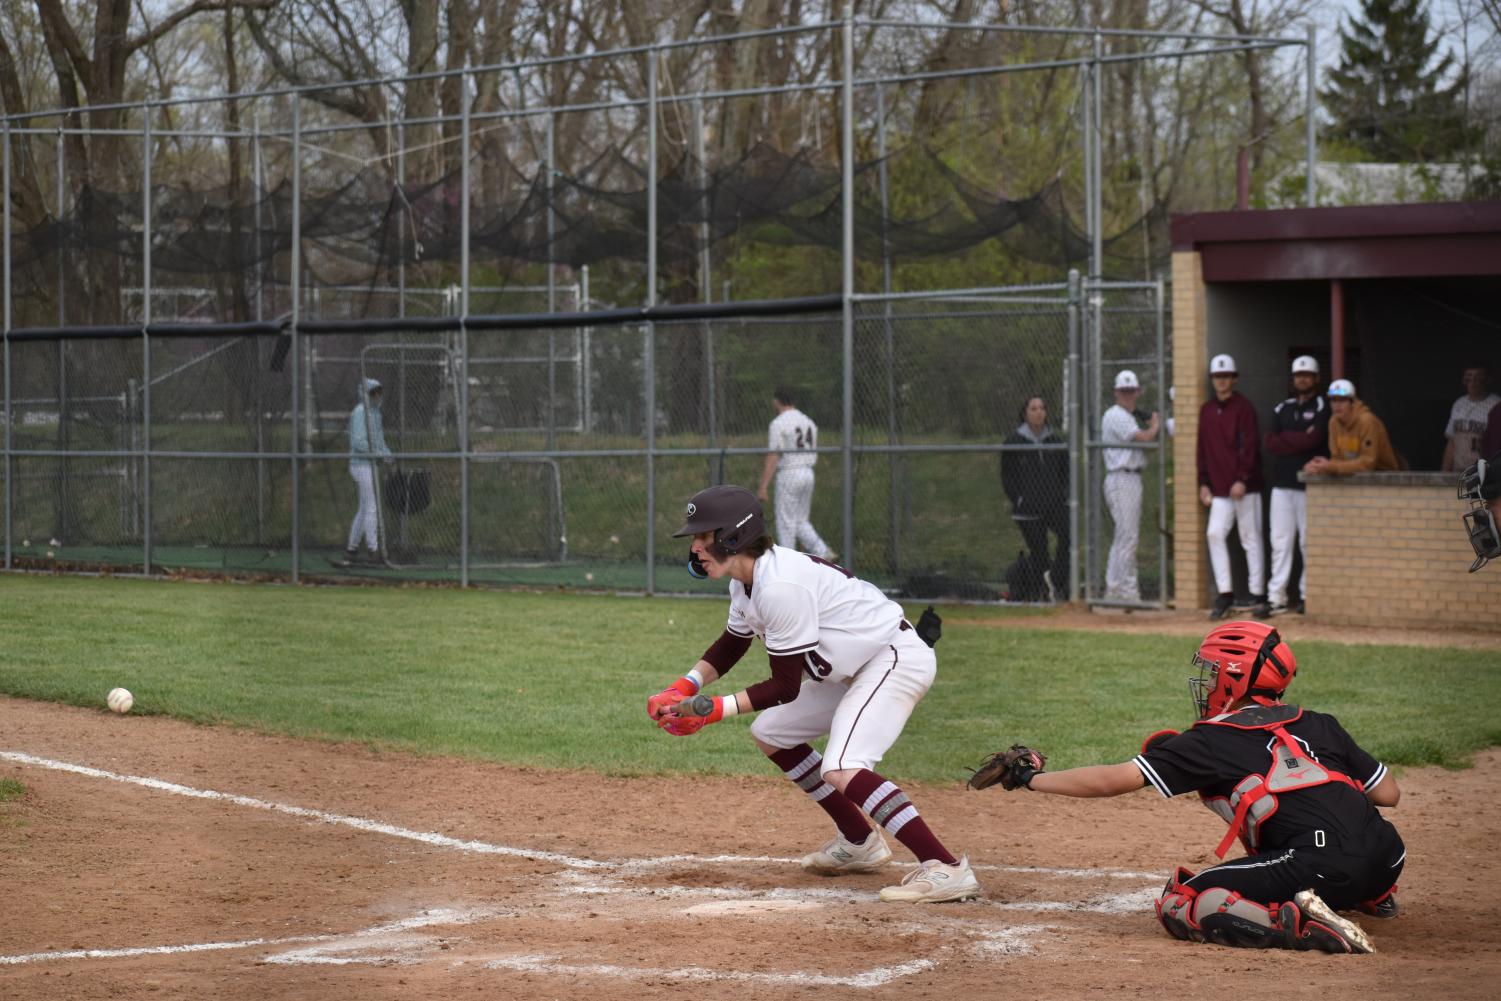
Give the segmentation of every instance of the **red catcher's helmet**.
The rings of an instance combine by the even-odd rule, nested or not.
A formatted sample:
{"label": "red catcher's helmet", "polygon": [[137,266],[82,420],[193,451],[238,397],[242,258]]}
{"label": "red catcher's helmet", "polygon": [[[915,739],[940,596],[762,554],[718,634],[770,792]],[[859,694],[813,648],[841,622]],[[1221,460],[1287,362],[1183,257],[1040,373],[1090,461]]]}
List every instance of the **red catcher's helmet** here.
{"label": "red catcher's helmet", "polygon": [[1278,700],[1293,679],[1296,669],[1295,657],[1276,629],[1263,622],[1236,621],[1223,624],[1209,632],[1190,662],[1199,669],[1199,677],[1189,679],[1191,695],[1201,719],[1222,714],[1239,700],[1247,696],[1273,701]]}

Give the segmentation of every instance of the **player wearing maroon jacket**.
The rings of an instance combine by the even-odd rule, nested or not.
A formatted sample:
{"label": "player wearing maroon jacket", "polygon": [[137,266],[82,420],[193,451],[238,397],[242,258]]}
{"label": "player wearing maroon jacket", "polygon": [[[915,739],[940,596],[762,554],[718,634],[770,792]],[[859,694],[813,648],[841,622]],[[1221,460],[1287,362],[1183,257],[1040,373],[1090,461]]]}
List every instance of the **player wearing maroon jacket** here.
{"label": "player wearing maroon jacket", "polygon": [[1213,357],[1209,371],[1215,395],[1202,405],[1199,416],[1197,462],[1200,501],[1209,511],[1207,540],[1217,593],[1209,618],[1220,619],[1232,608],[1234,597],[1227,538],[1232,527],[1238,527],[1241,544],[1245,552],[1253,607],[1265,603],[1265,567],[1261,536],[1262,520],[1261,497],[1260,436],[1254,406],[1235,390],[1238,373],[1234,359],[1226,353]]}

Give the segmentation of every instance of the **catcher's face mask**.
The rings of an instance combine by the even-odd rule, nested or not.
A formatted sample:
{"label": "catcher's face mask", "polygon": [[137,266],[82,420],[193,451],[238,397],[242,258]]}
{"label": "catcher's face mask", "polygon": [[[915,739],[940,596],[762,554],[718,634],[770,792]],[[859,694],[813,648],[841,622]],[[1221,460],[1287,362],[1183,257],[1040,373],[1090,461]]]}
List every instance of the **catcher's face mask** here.
{"label": "catcher's face mask", "polygon": [[1496,513],[1491,504],[1500,493],[1501,486],[1492,485],[1488,490],[1487,478],[1501,480],[1501,472],[1483,458],[1461,473],[1457,498],[1470,502],[1471,508],[1463,517],[1469,539],[1477,557],[1468,570],[1474,573],[1492,559],[1501,558],[1501,532],[1498,528]]}

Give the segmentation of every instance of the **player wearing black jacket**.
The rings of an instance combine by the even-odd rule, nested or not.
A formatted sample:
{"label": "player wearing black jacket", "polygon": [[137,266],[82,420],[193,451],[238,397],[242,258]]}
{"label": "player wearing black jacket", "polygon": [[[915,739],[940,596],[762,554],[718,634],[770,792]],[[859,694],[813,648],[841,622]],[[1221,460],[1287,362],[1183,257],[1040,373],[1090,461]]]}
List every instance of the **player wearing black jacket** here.
{"label": "player wearing black jacket", "polygon": [[[1045,398],[1034,395],[1026,400],[1019,415],[1020,424],[1003,444],[1024,447],[1002,452],[1000,465],[1003,488],[1012,506],[1012,515],[1029,550],[1021,574],[1020,600],[1046,599],[1048,578],[1057,597],[1067,600],[1069,586],[1068,454],[1061,438],[1050,428]],[[1054,555],[1049,555],[1048,534],[1051,530],[1055,540]]]}
{"label": "player wearing black jacket", "polygon": [[1294,360],[1291,368],[1294,394],[1277,405],[1272,414],[1271,427],[1264,437],[1263,445],[1272,456],[1271,494],[1269,520],[1271,549],[1271,561],[1267,600],[1253,611],[1258,618],[1266,618],[1293,610],[1288,601],[1288,587],[1291,575],[1293,547],[1295,540],[1302,553],[1303,572],[1298,583],[1298,611],[1302,611],[1305,594],[1307,561],[1306,544],[1307,533],[1305,485],[1298,480],[1298,473],[1309,460],[1318,455],[1327,455],[1327,437],[1331,411],[1327,402],[1318,392],[1319,370],[1317,360],[1305,354]]}
{"label": "player wearing black jacket", "polygon": [[1193,659],[1200,676],[1190,680],[1200,717],[1187,732],[1163,731],[1148,738],[1140,754],[1128,762],[1033,774],[1025,785],[1031,790],[1080,797],[1114,796],[1151,784],[1166,797],[1194,791],[1231,826],[1216,852],[1222,857],[1237,838],[1248,855],[1194,873],[1180,866],[1155,905],[1162,925],[1177,938],[1232,946],[1365,953],[1375,949],[1358,924],[1334,912],[1350,909],[1385,918],[1397,914],[1394,892],[1405,861],[1405,848],[1395,829],[1375,807],[1396,805],[1401,793],[1386,767],[1359,747],[1334,717],[1279,701],[1297,669],[1293,654],[1276,630],[1263,623],[1244,621],[1223,624],[1208,634]]}

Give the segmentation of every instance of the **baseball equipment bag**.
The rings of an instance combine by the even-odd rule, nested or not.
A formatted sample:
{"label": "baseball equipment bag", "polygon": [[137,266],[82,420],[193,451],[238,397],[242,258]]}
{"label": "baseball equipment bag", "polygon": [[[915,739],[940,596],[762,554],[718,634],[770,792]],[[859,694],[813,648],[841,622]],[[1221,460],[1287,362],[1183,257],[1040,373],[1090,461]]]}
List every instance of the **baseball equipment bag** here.
{"label": "baseball equipment bag", "polygon": [[388,508],[395,513],[419,514],[429,506],[431,495],[429,477],[426,471],[421,469],[408,472],[397,470],[386,476],[383,485],[384,498]]}
{"label": "baseball equipment bag", "polygon": [[980,790],[998,784],[1007,791],[1028,786],[1033,777],[1044,770],[1046,759],[1041,752],[1017,743],[1007,750],[993,754],[976,769],[967,784],[969,788]]}

